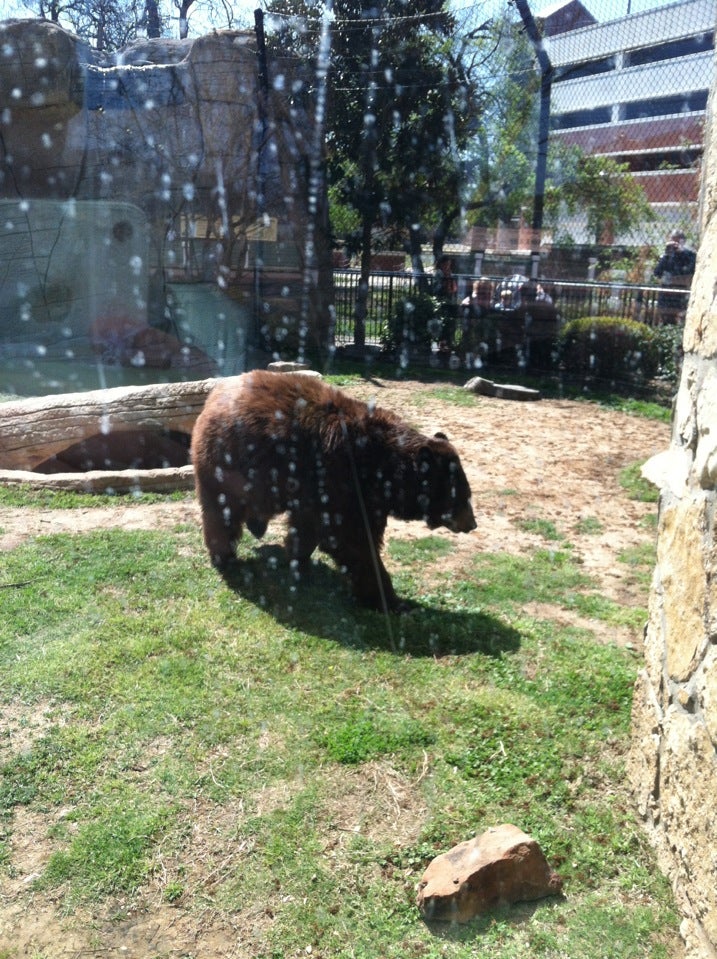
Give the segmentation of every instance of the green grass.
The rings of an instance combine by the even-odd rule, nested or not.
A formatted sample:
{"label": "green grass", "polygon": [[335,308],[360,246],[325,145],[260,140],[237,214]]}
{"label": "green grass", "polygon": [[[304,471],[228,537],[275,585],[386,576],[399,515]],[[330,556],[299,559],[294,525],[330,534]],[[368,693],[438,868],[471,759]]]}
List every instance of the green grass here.
{"label": "green grass", "polygon": [[433,399],[440,399],[449,404],[464,407],[477,408],[480,403],[480,399],[473,393],[465,389],[461,386],[439,386],[434,389],[430,395]]}
{"label": "green grass", "polygon": [[[594,619],[616,626],[626,626],[639,631],[647,618],[646,607],[625,607],[610,599],[594,588],[580,566],[573,558],[570,545],[562,541],[559,549],[539,549],[530,557],[523,556],[480,554],[473,562],[475,574],[472,578],[461,582],[455,590],[455,596],[471,608],[485,603],[496,604],[509,616],[517,615],[522,607],[531,603],[553,604],[577,612],[580,616]],[[650,546],[624,554],[620,559],[632,567],[634,576],[644,585],[646,597],[654,559],[654,551]]]}
{"label": "green grass", "polygon": [[569,549],[551,549],[543,547],[530,556],[516,556],[509,554],[478,554],[473,561],[473,575],[459,581],[456,585],[456,591],[462,601],[470,605],[489,604],[504,609],[507,605],[518,606],[533,602],[550,602],[568,607],[579,591],[589,586],[588,578],[573,560]]}
{"label": "green grass", "polygon": [[630,498],[636,500],[644,502],[657,502],[659,497],[659,493],[655,486],[642,477],[641,472],[642,462],[638,462],[630,465],[621,471],[619,477],[620,484]]}
{"label": "green grass", "polygon": [[[636,661],[631,651],[601,644],[586,629],[566,628],[524,612],[530,601],[628,621],[636,612],[603,600],[566,545],[546,546],[525,557],[477,553],[460,571],[440,571],[450,543],[438,535],[389,543],[397,591],[415,603],[411,612],[387,617],[356,607],[337,571],[320,557],[306,582],[296,584],[275,542],[243,548],[244,564],[225,580],[209,567],[196,528],[155,532],[107,531],[37,538],[3,555],[2,582],[27,584],[3,591],[0,646],[0,764],[0,880],[13,869],[12,840],[19,808],[32,813],[45,856],[39,878],[28,884],[27,896],[50,896],[68,910],[87,903],[93,911],[162,907],[185,910],[244,928],[257,958],[308,954],[367,959],[527,957],[594,959],[610,928],[610,959],[677,955],[677,922],[670,894],[635,816],[623,773]],[[565,897],[497,911],[466,926],[431,928],[419,921],[414,900],[420,874],[433,856],[499,822],[512,822],[534,835],[565,882]],[[647,549],[622,558],[638,570],[648,565]]]}
{"label": "green grass", "polygon": [[562,381],[557,390],[555,384],[545,383],[542,388],[546,396],[559,396],[577,401],[596,403],[601,406],[631,415],[666,423],[670,423],[672,416],[672,397],[675,389],[660,391],[650,387],[644,387],[644,397],[635,396],[639,389],[635,383],[623,383],[625,392],[616,392],[606,383],[604,389],[597,388],[594,383],[589,386],[582,382]]}
{"label": "green grass", "polygon": [[549,541],[562,541],[563,537],[555,525],[553,521],[537,517],[532,517],[519,521],[517,525],[524,531],[536,534]]}
{"label": "green grass", "polygon": [[344,720],[341,716],[337,719],[330,718],[325,731],[319,738],[331,759],[344,764],[355,765],[385,755],[397,754],[411,746],[429,746],[435,741],[433,735],[425,730],[420,723],[406,717],[379,716],[372,711],[359,714]]}
{"label": "green grass", "polygon": [[581,517],[575,527],[575,532],[581,535],[598,535],[603,532],[604,528],[602,523],[597,517],[589,516]]}
{"label": "green grass", "polygon": [[[633,382],[623,384],[624,392],[620,392],[620,385],[606,381],[602,387],[595,380],[588,385],[581,381],[572,382],[557,370],[540,374],[526,373],[512,367],[495,367],[488,377],[501,381],[506,381],[540,390],[544,397],[564,398],[593,403],[631,415],[667,423],[671,421],[674,386],[664,389],[656,387],[654,383],[639,387]],[[466,370],[434,369],[425,364],[418,363],[403,369],[382,354],[359,360],[346,356],[339,350],[323,373],[328,380],[339,386],[372,377],[379,377],[391,380],[410,379],[419,382],[436,382],[439,392],[443,391],[448,383],[446,398],[449,402],[480,404],[480,398],[459,388],[466,382]]]}
{"label": "green grass", "polygon": [[179,501],[191,497],[193,493],[181,490],[171,494],[160,494],[137,491],[120,495],[108,492],[101,495],[63,490],[39,489],[30,489],[20,484],[4,486],[0,484],[0,507],[15,508],[22,507],[42,509],[68,509],[103,506],[114,508],[122,501],[130,501],[134,504],[144,504],[171,501]]}
{"label": "green grass", "polygon": [[432,536],[428,535],[413,541],[394,539],[389,542],[388,549],[389,554],[394,561],[406,565],[411,565],[420,560],[425,563],[439,561],[443,557],[450,554],[452,547],[450,542],[440,536]]}
{"label": "green grass", "polygon": [[671,404],[660,403],[650,399],[642,399],[626,396],[610,395],[601,398],[601,404],[613,409],[633,415],[666,423],[670,423],[672,418]]}
{"label": "green grass", "polygon": [[165,833],[172,814],[169,807],[164,808],[159,804],[148,805],[141,791],[135,794],[126,788],[117,790],[111,797],[105,795],[94,804],[91,817],[82,819],[75,835],[67,837],[63,848],[52,856],[42,877],[36,884],[38,891],[63,886],[69,890],[68,903],[75,901],[92,900],[137,889],[150,876],[155,840]]}
{"label": "green grass", "polygon": [[622,551],[618,556],[618,561],[628,566],[632,581],[639,584],[647,594],[648,592],[656,562],[656,544],[652,540]]}

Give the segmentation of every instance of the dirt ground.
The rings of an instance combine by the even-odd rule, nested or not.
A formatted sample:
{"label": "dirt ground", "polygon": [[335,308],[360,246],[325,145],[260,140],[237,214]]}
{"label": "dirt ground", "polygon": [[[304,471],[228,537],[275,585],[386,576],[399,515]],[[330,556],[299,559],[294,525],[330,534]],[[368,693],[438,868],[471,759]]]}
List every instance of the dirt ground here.
{"label": "dirt ground", "polygon": [[[457,447],[471,485],[478,529],[465,536],[436,531],[452,538],[455,548],[445,562],[461,565],[473,551],[527,553],[548,545],[539,532],[524,529],[527,521],[549,521],[574,548],[573,554],[606,595],[624,605],[647,605],[646,589],[620,555],[653,539],[655,527],[645,520],[656,505],[629,499],[619,482],[620,471],[667,448],[670,426],[584,403],[562,400],[519,402],[481,397],[473,408],[436,399],[435,386],[374,380],[347,389],[352,394],[403,414],[404,418],[428,434],[442,429]],[[48,851],[37,843],[37,813],[18,807],[13,825],[10,869],[0,884],[0,957],[56,959],[101,955],[148,956],[201,956],[205,959],[250,956],[251,948],[243,949],[241,927],[205,914],[171,907],[147,889],[140,904],[111,905],[94,912],[81,911],[64,917],[50,895],[32,892],[32,879],[41,872]],[[30,536],[103,527],[152,528],[199,520],[195,502],[190,501],[149,505],[118,504],[115,508],[89,506],[69,511],[0,508],[0,556]],[[342,814],[349,817],[352,805],[369,806],[373,828],[392,836],[410,821],[412,829],[423,815],[415,791],[380,764],[372,764],[340,798]],[[580,619],[563,610],[564,621],[588,627],[605,642],[640,645],[642,637],[634,631]],[[211,848],[212,837],[220,836],[217,822],[205,822],[200,808],[195,809],[197,843],[204,834],[207,843],[195,860],[221,858],[225,850]],[[428,532],[423,524],[390,522],[387,536],[424,536]],[[42,717],[37,713],[25,726],[25,736],[42,733]]]}

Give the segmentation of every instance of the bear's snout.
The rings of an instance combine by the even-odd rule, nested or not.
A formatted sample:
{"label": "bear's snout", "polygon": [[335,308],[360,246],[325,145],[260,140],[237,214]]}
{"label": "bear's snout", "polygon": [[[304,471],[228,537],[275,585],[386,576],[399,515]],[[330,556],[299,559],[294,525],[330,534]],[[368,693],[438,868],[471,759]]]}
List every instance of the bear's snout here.
{"label": "bear's snout", "polygon": [[467,533],[477,528],[477,525],[472,508],[470,504],[466,504],[461,510],[451,516],[449,522],[445,525],[453,532]]}

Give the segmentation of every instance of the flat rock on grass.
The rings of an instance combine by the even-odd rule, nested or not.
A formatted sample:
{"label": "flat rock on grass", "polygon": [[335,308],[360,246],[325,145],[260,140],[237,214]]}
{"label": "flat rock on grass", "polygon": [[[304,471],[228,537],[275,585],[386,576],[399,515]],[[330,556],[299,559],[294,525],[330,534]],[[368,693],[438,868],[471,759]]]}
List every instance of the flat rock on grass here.
{"label": "flat rock on grass", "polygon": [[464,390],[483,395],[503,399],[509,399],[522,401],[531,400],[538,400],[542,397],[540,391],[531,388],[513,384],[498,384],[493,381],[476,375],[464,385]]}
{"label": "flat rock on grass", "polygon": [[533,900],[561,893],[562,881],[551,869],[537,842],[514,825],[505,824],[490,829],[473,839],[462,843],[434,859],[427,868],[419,885],[417,905],[426,920],[465,922],[500,905]]}

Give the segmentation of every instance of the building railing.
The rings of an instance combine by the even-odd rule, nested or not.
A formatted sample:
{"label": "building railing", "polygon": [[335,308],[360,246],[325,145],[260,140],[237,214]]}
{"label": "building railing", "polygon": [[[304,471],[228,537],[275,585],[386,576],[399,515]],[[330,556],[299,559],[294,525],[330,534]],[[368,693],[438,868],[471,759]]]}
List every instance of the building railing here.
{"label": "building railing", "polygon": [[[670,288],[613,281],[577,281],[541,279],[540,284],[552,300],[561,324],[577,318],[592,316],[611,316],[627,320],[637,320],[655,327],[667,321],[682,321],[688,293],[682,288]],[[365,326],[365,342],[377,346],[400,302],[422,293],[432,293],[433,279],[432,275],[418,276],[403,272],[374,272],[370,275]],[[339,346],[353,343],[355,338],[354,310],[359,288],[360,274],[359,270],[339,270],[334,272],[336,320],[334,342]],[[458,304],[470,294],[476,276],[459,274],[456,278],[458,289],[455,300]],[[491,304],[498,303],[498,287],[507,277],[480,277],[491,284]],[[667,298],[671,299],[673,306],[664,306]]]}

